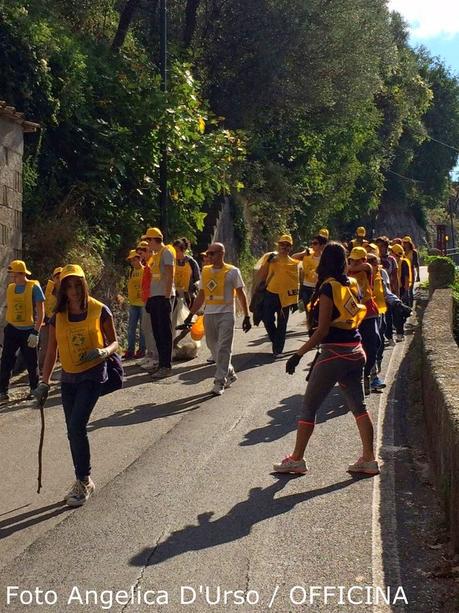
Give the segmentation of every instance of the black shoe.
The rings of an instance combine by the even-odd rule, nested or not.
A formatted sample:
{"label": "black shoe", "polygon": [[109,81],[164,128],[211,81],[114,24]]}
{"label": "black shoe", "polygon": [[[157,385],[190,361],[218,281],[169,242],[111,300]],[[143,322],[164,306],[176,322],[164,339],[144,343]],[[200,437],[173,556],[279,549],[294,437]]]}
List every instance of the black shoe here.
{"label": "black shoe", "polygon": [[9,396],[5,391],[4,393],[0,393],[0,403],[5,403],[9,401],[10,400]]}

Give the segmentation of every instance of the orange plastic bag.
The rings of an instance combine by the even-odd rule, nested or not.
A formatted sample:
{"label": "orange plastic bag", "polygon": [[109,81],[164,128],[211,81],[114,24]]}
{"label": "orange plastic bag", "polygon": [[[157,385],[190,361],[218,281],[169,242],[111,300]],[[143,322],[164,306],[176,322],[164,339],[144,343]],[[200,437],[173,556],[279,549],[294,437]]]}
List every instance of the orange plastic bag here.
{"label": "orange plastic bag", "polygon": [[204,319],[203,315],[199,315],[193,324],[190,331],[191,335],[191,337],[194,341],[198,341],[202,339],[204,335],[205,332],[204,327]]}

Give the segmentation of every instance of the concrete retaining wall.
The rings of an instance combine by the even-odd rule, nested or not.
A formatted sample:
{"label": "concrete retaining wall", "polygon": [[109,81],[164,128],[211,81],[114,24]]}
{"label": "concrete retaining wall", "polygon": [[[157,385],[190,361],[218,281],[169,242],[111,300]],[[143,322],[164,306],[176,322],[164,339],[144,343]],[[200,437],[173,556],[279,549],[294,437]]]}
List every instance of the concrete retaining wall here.
{"label": "concrete retaining wall", "polygon": [[450,532],[452,545],[459,553],[459,349],[452,334],[453,302],[451,289],[437,289],[430,300],[425,312],[422,325],[423,361],[423,391],[425,419],[437,489],[443,500]]}

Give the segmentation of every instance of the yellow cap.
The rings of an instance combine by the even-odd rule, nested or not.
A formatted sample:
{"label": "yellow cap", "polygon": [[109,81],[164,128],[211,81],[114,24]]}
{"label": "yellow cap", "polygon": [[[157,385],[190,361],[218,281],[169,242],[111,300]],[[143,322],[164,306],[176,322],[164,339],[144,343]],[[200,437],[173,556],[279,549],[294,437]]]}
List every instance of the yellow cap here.
{"label": "yellow cap", "polygon": [[8,272],[13,273],[22,273],[27,275],[31,275],[31,273],[27,268],[25,262],[20,260],[14,260],[9,264],[8,268]]}
{"label": "yellow cap", "polygon": [[291,235],[289,234],[283,234],[278,240],[277,242],[279,243],[284,242],[288,243],[291,245],[293,245],[293,240]]}
{"label": "yellow cap", "polygon": [[148,238],[159,238],[163,239],[163,235],[160,229],[155,227],[152,227],[147,230],[146,234],[142,236],[142,240]]}
{"label": "yellow cap", "polygon": [[76,264],[70,264],[63,267],[60,276],[60,282],[64,279],[69,276],[74,276],[82,278],[86,278],[83,270],[80,265]]}
{"label": "yellow cap", "polygon": [[365,248],[361,247],[354,247],[351,252],[349,258],[355,260],[365,259],[367,256],[367,252]]}
{"label": "yellow cap", "polygon": [[323,237],[327,239],[328,241],[329,237],[329,230],[327,228],[323,228],[321,229],[320,229],[318,234]]}
{"label": "yellow cap", "polygon": [[366,234],[366,229],[362,226],[361,226],[356,229],[356,235],[360,237],[364,237]]}
{"label": "yellow cap", "polygon": [[369,243],[366,248],[368,252],[371,249],[375,254],[379,256],[379,250],[378,246],[374,243]]}
{"label": "yellow cap", "polygon": [[413,245],[413,241],[411,237],[409,236],[405,236],[402,240],[402,242],[406,242],[410,244],[411,245]]}
{"label": "yellow cap", "polygon": [[390,250],[397,255],[403,256],[404,254],[404,252],[403,247],[396,243],[390,247]]}
{"label": "yellow cap", "polygon": [[142,240],[137,244],[136,249],[142,248],[141,249],[150,247],[148,241]]}
{"label": "yellow cap", "polygon": [[129,252],[128,256],[127,256],[126,260],[130,260],[136,258],[134,257],[139,257],[135,249],[131,249]]}
{"label": "yellow cap", "polygon": [[53,270],[52,277],[53,277],[61,273],[62,271],[62,267],[57,267]]}

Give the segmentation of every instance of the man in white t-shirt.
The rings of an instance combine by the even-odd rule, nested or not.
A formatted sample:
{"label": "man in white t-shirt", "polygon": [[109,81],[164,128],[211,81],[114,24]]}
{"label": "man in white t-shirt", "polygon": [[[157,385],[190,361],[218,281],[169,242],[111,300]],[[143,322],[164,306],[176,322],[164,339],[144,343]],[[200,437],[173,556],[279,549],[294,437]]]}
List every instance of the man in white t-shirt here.
{"label": "man in white t-shirt", "polygon": [[242,326],[245,333],[251,329],[247,297],[243,280],[239,269],[224,262],[225,250],[224,245],[220,243],[213,243],[208,248],[206,255],[210,264],[203,267],[201,279],[199,283],[199,292],[193,304],[190,314],[186,319],[184,325],[189,327],[193,316],[205,303],[204,314],[204,324],[207,343],[216,363],[216,370],[212,393],[217,396],[222,395],[225,389],[231,386],[237,379],[231,360],[235,322],[235,297],[236,295],[245,315]]}

